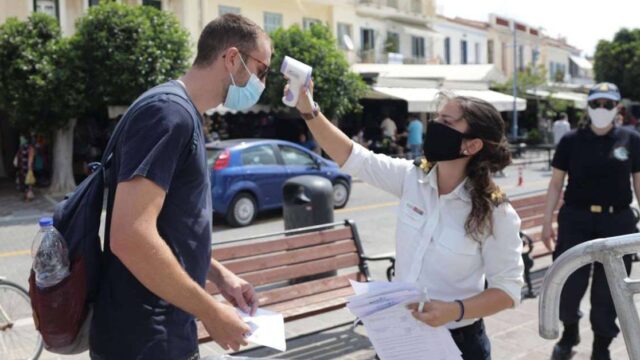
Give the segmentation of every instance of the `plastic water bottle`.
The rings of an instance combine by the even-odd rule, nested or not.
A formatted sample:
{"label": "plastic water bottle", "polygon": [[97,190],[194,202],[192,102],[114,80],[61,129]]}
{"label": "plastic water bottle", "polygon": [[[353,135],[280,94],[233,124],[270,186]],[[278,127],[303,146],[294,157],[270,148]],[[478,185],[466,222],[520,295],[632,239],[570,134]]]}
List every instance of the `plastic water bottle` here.
{"label": "plastic water bottle", "polygon": [[36,275],[35,279],[36,285],[40,288],[46,288],[57,284],[69,275],[69,258],[67,246],[61,234],[53,227],[53,219],[50,217],[44,217],[39,220],[40,229],[33,242],[31,252],[33,259],[33,269]]}

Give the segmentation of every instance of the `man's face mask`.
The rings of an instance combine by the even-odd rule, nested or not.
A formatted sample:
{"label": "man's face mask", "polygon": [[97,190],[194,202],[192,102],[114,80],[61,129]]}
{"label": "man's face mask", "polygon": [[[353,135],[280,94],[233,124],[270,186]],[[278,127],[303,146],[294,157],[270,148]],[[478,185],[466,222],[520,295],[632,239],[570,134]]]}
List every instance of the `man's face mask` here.
{"label": "man's face mask", "polygon": [[423,147],[425,156],[428,161],[433,162],[452,160],[464,157],[461,151],[461,147],[463,139],[468,138],[473,138],[473,136],[462,133],[446,125],[436,121],[430,121],[427,126],[427,131]]}
{"label": "man's face mask", "polygon": [[596,128],[601,129],[605,128],[611,124],[617,114],[617,110],[615,102],[608,100],[601,104],[598,100],[594,100],[589,102],[588,111],[589,118],[591,119],[591,122]]}
{"label": "man's face mask", "polygon": [[245,70],[251,75],[245,86],[241,87],[236,85],[233,75],[229,73],[232,83],[229,87],[224,105],[225,107],[236,110],[244,110],[249,108],[256,104],[265,88],[265,86],[256,75],[251,72],[246,65],[241,54],[240,59]]}

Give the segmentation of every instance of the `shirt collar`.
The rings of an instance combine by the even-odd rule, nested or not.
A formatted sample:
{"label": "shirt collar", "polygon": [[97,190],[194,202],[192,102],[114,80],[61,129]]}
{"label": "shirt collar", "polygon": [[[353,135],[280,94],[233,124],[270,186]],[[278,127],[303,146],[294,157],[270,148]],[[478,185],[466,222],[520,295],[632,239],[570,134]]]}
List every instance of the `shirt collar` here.
{"label": "shirt collar", "polygon": [[[463,181],[450,193],[442,196],[445,198],[454,198],[456,197],[466,202],[470,202],[471,200],[469,193],[466,187],[468,181],[468,177],[465,177]],[[436,164],[426,176],[425,181],[420,181],[426,183],[431,187],[438,193],[437,177],[437,173],[438,165]]]}

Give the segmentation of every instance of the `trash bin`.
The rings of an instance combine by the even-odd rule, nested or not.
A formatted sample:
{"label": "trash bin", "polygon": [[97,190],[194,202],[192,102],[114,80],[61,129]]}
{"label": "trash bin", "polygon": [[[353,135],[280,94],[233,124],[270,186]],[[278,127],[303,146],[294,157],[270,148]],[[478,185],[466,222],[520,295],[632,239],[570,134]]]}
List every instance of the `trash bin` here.
{"label": "trash bin", "polygon": [[[334,222],[333,207],[333,188],[332,184],[328,179],[317,176],[305,175],[291,178],[284,183],[283,188],[283,213],[285,230],[295,229],[305,227],[330,223]],[[336,275],[336,271],[330,271],[325,273],[302,277],[297,279],[290,280],[291,285],[313,280]],[[296,235],[295,232],[290,235]]]}
{"label": "trash bin", "polygon": [[304,175],[291,178],[284,183],[283,188],[283,213],[285,230],[324,224],[334,222],[333,207],[333,188],[332,184],[328,179],[317,176]]}

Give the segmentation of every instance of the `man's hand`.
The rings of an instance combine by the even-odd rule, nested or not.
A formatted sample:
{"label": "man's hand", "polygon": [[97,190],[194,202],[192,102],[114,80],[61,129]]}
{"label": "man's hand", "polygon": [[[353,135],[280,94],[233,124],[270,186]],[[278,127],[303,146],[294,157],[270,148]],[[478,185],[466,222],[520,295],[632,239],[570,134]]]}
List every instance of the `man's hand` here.
{"label": "man's hand", "polygon": [[224,298],[233,305],[239,308],[247,314],[254,315],[258,305],[258,297],[252,285],[225,268],[221,275],[221,280],[219,284],[217,284]]}
{"label": "man's hand", "polygon": [[557,242],[555,233],[553,229],[552,223],[548,222],[543,223],[542,235],[541,233],[542,239],[542,240],[546,248],[550,251],[554,251],[555,246],[556,242]]}
{"label": "man's hand", "polygon": [[412,315],[418,320],[433,327],[439,327],[458,319],[460,315],[460,306],[455,302],[446,302],[435,300],[425,303],[422,312],[418,312],[418,304],[413,304],[407,305],[408,309],[412,311]]}
{"label": "man's hand", "polygon": [[204,316],[199,317],[207,331],[213,340],[217,343],[225,350],[232,349],[237,352],[241,346],[247,346],[245,336],[250,334],[251,328],[242,319],[233,307],[219,302],[213,302],[213,307],[212,311]]}

